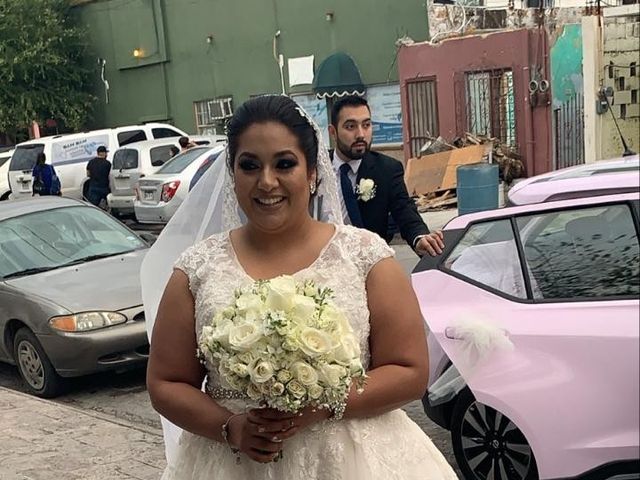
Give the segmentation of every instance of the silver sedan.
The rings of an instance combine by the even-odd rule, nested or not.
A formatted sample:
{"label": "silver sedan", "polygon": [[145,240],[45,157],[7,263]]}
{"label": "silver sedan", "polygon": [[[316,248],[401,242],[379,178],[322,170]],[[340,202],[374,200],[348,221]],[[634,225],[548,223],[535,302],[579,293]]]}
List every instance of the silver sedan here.
{"label": "silver sedan", "polygon": [[139,278],[140,265],[148,249],[146,241],[99,209],[79,201],[56,197],[33,198],[0,203],[0,331],[2,335],[0,345],[0,361],[15,364],[30,392],[41,397],[53,397],[63,392],[67,378],[102,371],[129,368],[144,364],[149,356]]}

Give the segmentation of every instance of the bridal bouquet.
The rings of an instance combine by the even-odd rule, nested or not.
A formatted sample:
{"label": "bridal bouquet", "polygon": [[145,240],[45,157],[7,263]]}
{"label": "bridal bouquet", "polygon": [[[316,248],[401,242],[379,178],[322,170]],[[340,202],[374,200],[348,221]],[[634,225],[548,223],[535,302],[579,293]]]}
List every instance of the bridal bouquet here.
{"label": "bridal bouquet", "polygon": [[236,291],[232,303],[214,316],[210,325],[204,326],[199,339],[199,356],[217,366],[223,388],[233,391],[258,403],[281,411],[294,412],[308,406],[343,412],[352,382],[356,385],[358,392],[362,391],[366,376],[360,357],[359,344],[347,319],[333,303],[331,289],[318,287],[313,281],[297,282],[290,276],[281,276],[271,280],[258,281],[247,287]]}

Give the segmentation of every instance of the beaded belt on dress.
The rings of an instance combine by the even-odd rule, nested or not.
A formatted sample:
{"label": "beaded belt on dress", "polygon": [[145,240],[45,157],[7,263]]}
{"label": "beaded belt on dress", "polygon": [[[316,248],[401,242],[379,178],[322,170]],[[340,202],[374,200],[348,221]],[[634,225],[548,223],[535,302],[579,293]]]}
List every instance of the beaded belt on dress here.
{"label": "beaded belt on dress", "polygon": [[207,381],[205,385],[205,390],[208,395],[214,399],[247,399],[247,396],[240,392],[232,390],[225,389],[221,387],[216,387],[212,385]]}

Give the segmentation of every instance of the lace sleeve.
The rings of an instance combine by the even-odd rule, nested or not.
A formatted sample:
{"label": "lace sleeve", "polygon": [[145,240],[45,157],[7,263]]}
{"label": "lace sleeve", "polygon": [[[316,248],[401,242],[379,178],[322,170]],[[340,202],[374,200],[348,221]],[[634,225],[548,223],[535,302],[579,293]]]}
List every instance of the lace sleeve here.
{"label": "lace sleeve", "polygon": [[216,240],[219,235],[214,235],[186,249],[177,259],[173,266],[174,269],[178,269],[185,273],[189,280],[189,285],[191,292],[195,295],[200,285],[200,280],[202,276],[202,270],[209,258],[212,251],[217,243]]}
{"label": "lace sleeve", "polygon": [[366,278],[373,266],[383,259],[396,256],[394,250],[380,237],[376,234],[367,230],[351,228],[357,240],[354,243],[358,246],[354,251],[356,252],[359,268],[363,278]]}

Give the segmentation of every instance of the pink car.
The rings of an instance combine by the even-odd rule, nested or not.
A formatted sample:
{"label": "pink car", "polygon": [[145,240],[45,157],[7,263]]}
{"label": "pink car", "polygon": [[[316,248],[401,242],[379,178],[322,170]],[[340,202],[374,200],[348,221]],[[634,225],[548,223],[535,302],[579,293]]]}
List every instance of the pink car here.
{"label": "pink car", "polygon": [[[467,215],[452,220],[444,229],[446,250],[439,258],[422,258],[411,278],[429,329],[430,367],[430,387],[422,402],[429,418],[451,431],[454,453],[465,478],[515,480],[577,478],[640,478],[640,414],[639,375],[640,271],[638,170],[635,166],[636,189],[631,193],[599,194],[564,200],[532,204]],[[562,185],[562,191],[569,192],[572,186]]]}

